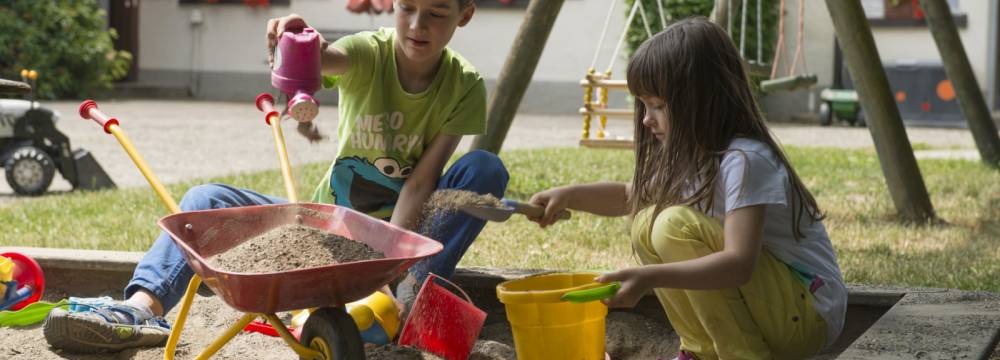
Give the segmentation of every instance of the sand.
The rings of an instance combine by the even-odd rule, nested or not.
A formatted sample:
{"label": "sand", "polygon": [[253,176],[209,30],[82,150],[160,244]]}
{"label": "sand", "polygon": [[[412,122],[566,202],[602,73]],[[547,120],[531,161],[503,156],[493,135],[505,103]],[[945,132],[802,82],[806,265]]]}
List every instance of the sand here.
{"label": "sand", "polygon": [[[676,336],[651,319],[640,315],[622,312],[611,312],[607,319],[607,351],[613,359],[644,359],[671,358],[675,355],[678,344]],[[117,359],[160,360],[163,355],[163,348],[134,349],[112,354],[80,355],[58,351],[49,347],[44,339],[40,324],[32,327],[22,328],[0,328],[0,359],[44,360],[49,359]],[[242,314],[230,308],[216,297],[197,296],[194,303],[178,347],[177,359],[192,359]],[[242,333],[220,350],[213,359],[297,359],[296,355],[279,339],[255,333]],[[515,360],[515,352],[509,324],[505,322],[497,322],[484,327],[470,357],[473,360]],[[433,355],[423,354],[413,349],[390,346],[378,347],[369,345],[366,350],[370,359],[413,360],[437,359]],[[174,324],[176,309],[167,318]]]}
{"label": "sand", "polygon": [[231,272],[248,273],[274,272],[327,265],[353,261],[384,258],[384,254],[373,249],[366,244],[343,237],[327,233],[321,230],[301,225],[287,225],[273,229],[243,243],[209,260],[215,266]]}

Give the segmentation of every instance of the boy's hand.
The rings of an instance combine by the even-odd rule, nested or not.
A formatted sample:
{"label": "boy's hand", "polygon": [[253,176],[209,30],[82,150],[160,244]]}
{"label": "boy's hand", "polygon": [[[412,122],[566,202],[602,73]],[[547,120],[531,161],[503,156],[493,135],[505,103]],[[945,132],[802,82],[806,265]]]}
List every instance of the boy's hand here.
{"label": "boy's hand", "polygon": [[650,288],[646,279],[646,273],[642,267],[624,269],[616,272],[607,273],[597,277],[595,281],[603,283],[608,282],[617,281],[621,282],[621,286],[615,295],[608,299],[601,301],[609,307],[622,308],[631,308],[635,306],[641,298]]}
{"label": "boy's hand", "polygon": [[543,216],[539,218],[533,218],[529,217],[529,220],[537,223],[544,228],[558,221],[558,214],[567,208],[570,197],[570,189],[565,187],[551,189],[537,193],[529,200],[529,203],[539,206],[544,207],[545,211]]}
{"label": "boy's hand", "polygon": [[[273,66],[274,56],[274,51],[277,43],[281,36],[286,30],[299,29],[307,27],[306,21],[296,14],[291,14],[284,17],[270,19],[267,24],[267,29],[266,38],[267,42],[268,64],[269,66]],[[325,44],[325,40],[320,35],[321,42]]]}

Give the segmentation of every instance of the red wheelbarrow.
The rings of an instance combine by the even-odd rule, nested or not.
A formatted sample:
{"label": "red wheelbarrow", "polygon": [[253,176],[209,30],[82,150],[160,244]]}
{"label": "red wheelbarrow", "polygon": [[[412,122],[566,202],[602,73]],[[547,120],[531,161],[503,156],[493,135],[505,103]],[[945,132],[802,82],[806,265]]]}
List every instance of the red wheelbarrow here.
{"label": "red wheelbarrow", "polygon": [[[343,308],[345,304],[365,297],[386,285],[419,260],[438,253],[443,247],[439,242],[347,208],[324,204],[298,203],[277,112],[273,108],[273,100],[267,93],[257,97],[257,108],[265,112],[266,123],[272,128],[290,204],[258,206],[183,212],[132,145],[116,119],[101,112],[91,99],[81,103],[80,117],[97,122],[107,133],[115,136],[163,203],[173,214],[158,220],[159,226],[167,232],[183,252],[188,264],[196,274],[189,283],[164,353],[165,360],[172,360],[195,293],[203,282],[229,306],[246,313],[200,354],[196,359],[208,359],[257,317],[263,317],[286,343],[303,359],[364,359],[363,344],[356,324]],[[269,273],[234,273],[215,268],[206,260],[272,229],[289,224],[308,226],[364,243],[383,253],[386,258],[351,262]],[[309,315],[302,329],[300,339],[296,339],[274,313],[278,312],[318,308]]]}
{"label": "red wheelbarrow", "polygon": [[[183,251],[189,265],[208,287],[230,306],[247,314],[206,350],[203,356],[210,356],[255,318],[264,317],[300,357],[307,359],[344,359],[363,358],[363,344],[354,321],[344,310],[344,304],[364,298],[389,283],[417,261],[441,251],[442,245],[434,240],[346,208],[333,205],[298,203],[186,212],[163,217],[158,223]],[[270,273],[232,273],[214,267],[207,260],[265,232],[287,224],[298,224],[318,229],[364,243],[385,254],[385,258],[352,262]],[[302,330],[300,341],[296,341],[275,313],[317,307],[321,308],[311,313]]]}

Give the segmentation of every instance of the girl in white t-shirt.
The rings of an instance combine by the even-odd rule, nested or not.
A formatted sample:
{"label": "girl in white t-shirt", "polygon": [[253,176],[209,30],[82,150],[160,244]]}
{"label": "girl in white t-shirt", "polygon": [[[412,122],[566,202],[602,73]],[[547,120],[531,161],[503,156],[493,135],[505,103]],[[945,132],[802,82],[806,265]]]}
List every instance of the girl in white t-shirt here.
{"label": "girl in white t-shirt", "polygon": [[612,307],[633,307],[644,293],[653,289],[681,340],[679,359],[792,359],[813,356],[835,341],[842,328],[848,296],[817,204],[769,132],[751,91],[743,61],[725,30],[702,17],[680,21],[643,43],[628,65],[627,79],[630,91],[636,96],[635,169],[632,183],[600,183],[559,187],[536,194],[530,202],[547,207],[544,217],[532,219],[544,227],[552,224],[560,211],[567,208],[608,216],[632,216],[632,248],[643,265],[602,275],[597,282],[621,281],[621,289],[605,303]]}

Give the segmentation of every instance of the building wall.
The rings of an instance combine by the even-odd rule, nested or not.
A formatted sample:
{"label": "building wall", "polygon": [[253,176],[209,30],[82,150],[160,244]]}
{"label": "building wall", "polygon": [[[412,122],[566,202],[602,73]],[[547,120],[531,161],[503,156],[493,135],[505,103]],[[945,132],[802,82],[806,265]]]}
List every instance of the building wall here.
{"label": "building wall", "polygon": [[[303,16],[311,26],[326,32],[346,33],[393,26],[392,15],[358,15],[347,12],[342,1],[316,0],[292,0],[291,5],[253,9],[240,5],[179,5],[177,1],[144,1],[140,10],[140,82],[191,87],[198,97],[230,100],[241,99],[269,89],[264,35],[266,20],[294,12]],[[572,113],[580,106],[582,91],[577,84],[590,66],[610,2],[602,0],[566,0],[555,24],[522,107],[528,111]],[[491,89],[499,74],[524,15],[525,9],[479,8],[472,21],[453,36],[450,46],[471,61],[487,79]],[[604,70],[608,66],[612,51],[623,24],[625,10],[620,0],[600,53],[599,69]],[[625,60],[618,60],[613,72],[619,77],[623,74]],[[194,13],[200,13],[201,25],[193,25],[191,20]],[[621,103],[625,94],[618,94],[616,102]],[[326,101],[336,100],[329,94],[324,94]]]}
{"label": "building wall", "polygon": [[[270,89],[263,36],[267,19],[294,12],[304,16],[310,25],[326,32],[347,33],[393,25],[391,15],[366,16],[347,12],[341,0],[292,0],[291,5],[252,9],[241,5],[179,5],[176,0],[143,2],[140,11],[140,82],[190,87],[198,97],[209,99],[241,100]],[[573,113],[580,104],[582,92],[577,83],[591,65],[610,0],[566,0],[558,17],[520,111],[562,114]],[[811,89],[771,94],[763,98],[764,107],[772,120],[784,120],[795,114],[816,110],[816,93],[833,82],[834,27],[824,1],[806,1],[803,49],[805,54],[806,70],[818,76],[818,84]],[[524,9],[479,8],[471,23],[456,32],[450,46],[471,61],[487,77],[488,89],[492,90],[524,15]],[[927,27],[886,28],[874,26],[873,33],[884,63],[906,60],[941,62]],[[962,0],[958,7],[968,15],[968,25],[959,31],[981,89],[987,87],[989,23],[992,1]],[[624,22],[625,8],[619,0],[598,56],[597,68],[602,71],[607,67]],[[782,63],[787,65],[794,53],[798,19],[797,2],[788,1],[786,20],[786,50]],[[612,106],[624,106],[624,92],[612,92]],[[622,78],[626,60],[618,59],[613,71],[616,78]],[[327,91],[320,99],[328,103],[335,101],[335,95]],[[201,25],[192,25],[191,18],[195,12],[200,13]]]}
{"label": "building wall", "polygon": [[[763,107],[771,120],[783,120],[800,113],[815,112],[818,106],[817,95],[820,90],[832,85],[834,69],[834,28],[825,1],[806,1],[803,48],[808,71],[817,75],[818,84],[807,91],[776,93],[762,98]],[[883,64],[914,61],[941,63],[941,58],[928,28],[924,26],[914,27],[892,27],[876,26],[871,28]],[[987,93],[989,69],[990,14],[993,10],[993,1],[960,0],[957,8],[968,17],[967,26],[959,28],[959,33],[980,88]],[[787,1],[785,38],[787,51],[785,59],[789,60],[793,56],[797,31],[798,2]]]}

